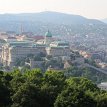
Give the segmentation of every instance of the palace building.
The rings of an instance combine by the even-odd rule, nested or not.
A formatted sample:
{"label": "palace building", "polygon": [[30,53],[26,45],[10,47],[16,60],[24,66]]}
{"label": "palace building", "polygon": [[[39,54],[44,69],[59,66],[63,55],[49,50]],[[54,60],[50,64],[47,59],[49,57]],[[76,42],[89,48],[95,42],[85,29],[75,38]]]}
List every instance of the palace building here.
{"label": "palace building", "polygon": [[28,54],[32,54],[36,55],[41,52],[46,54],[48,55],[52,55],[53,57],[62,56],[70,56],[70,51],[69,44],[68,42],[60,41],[53,41],[51,32],[49,30],[47,33],[46,31],[45,38],[37,41],[38,42],[30,41],[9,41],[4,45],[2,47],[2,51],[1,60],[4,66],[10,66],[10,67],[14,66],[15,62],[16,60],[17,62],[17,58],[21,58],[27,56]]}

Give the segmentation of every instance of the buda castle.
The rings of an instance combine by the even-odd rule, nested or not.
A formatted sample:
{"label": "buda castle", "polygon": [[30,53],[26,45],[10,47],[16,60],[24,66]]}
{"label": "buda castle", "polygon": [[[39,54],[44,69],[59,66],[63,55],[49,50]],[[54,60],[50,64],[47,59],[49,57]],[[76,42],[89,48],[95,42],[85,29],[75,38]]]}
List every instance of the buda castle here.
{"label": "buda castle", "polygon": [[69,57],[70,55],[70,50],[69,43],[64,41],[56,40],[55,41],[52,37],[52,35],[50,31],[47,31],[45,34],[45,35],[44,39],[37,40],[36,42],[32,40],[10,40],[6,42],[7,43],[2,46],[1,62],[2,62],[4,66],[8,66],[10,67],[14,66],[14,65],[17,60],[17,58],[21,58],[27,56],[29,54],[37,55],[37,54],[41,52],[46,54],[47,55],[51,55],[53,57],[59,57],[57,56],[64,57]]}

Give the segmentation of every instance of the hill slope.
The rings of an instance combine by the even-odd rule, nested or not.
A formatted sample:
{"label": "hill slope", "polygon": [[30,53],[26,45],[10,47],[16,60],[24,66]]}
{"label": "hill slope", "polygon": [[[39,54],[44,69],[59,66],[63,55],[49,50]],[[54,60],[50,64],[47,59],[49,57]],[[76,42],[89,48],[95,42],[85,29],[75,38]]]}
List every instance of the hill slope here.
{"label": "hill slope", "polygon": [[30,13],[14,14],[4,14],[0,15],[0,22],[3,21],[36,21],[34,22],[38,21],[50,23],[63,24],[87,24],[91,23],[96,24],[103,24],[102,22],[98,20],[88,19],[84,17],[77,15],[66,14],[62,13],[55,12],[51,12],[45,11],[47,12],[34,13]]}
{"label": "hill slope", "polygon": [[[16,31],[18,33],[20,32],[21,26],[22,24],[24,31],[29,32],[33,32],[37,34],[44,34],[44,31],[45,33],[47,29],[50,29],[54,35],[59,34],[64,35],[67,33],[64,34],[60,31],[67,32],[65,31],[67,29],[69,29],[70,28],[72,33],[76,33],[78,32],[78,33],[82,32],[80,28],[83,28],[83,31],[84,33],[84,29],[85,31],[87,33],[86,29],[87,30],[88,29],[86,27],[91,25],[95,25],[96,28],[101,26],[101,27],[106,26],[106,24],[98,20],[92,19],[88,19],[84,17],[77,15],[67,14],[55,12],[51,12],[47,11],[46,12],[34,13],[30,13],[14,14],[1,14],[0,17],[0,30],[3,31]],[[64,30],[62,30],[61,26],[62,27],[64,28],[66,29]],[[92,29],[93,31],[93,28],[89,28]],[[86,28],[85,30],[84,27],[85,28]],[[77,31],[81,31],[79,32]]]}

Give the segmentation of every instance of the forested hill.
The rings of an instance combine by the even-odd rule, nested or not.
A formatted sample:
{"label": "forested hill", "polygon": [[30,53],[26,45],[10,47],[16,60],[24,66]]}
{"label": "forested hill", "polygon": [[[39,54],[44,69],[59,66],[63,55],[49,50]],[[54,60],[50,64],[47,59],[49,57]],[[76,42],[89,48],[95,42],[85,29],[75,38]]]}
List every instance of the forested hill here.
{"label": "forested hill", "polygon": [[[106,25],[106,24],[98,20],[92,19],[88,19],[84,17],[77,15],[68,14],[62,13],[54,12],[44,11],[46,12],[34,13],[30,13],[14,14],[0,14],[0,30],[5,31],[15,31],[19,32],[20,31],[20,27],[22,24],[24,31],[29,31],[42,34],[43,34],[45,30],[46,33],[47,28],[48,28],[55,31],[52,32],[55,33],[53,32],[58,32],[59,35],[60,33],[61,32],[55,30],[58,29],[62,26],[59,25],[68,26],[72,29],[72,27],[75,28],[76,26],[76,30],[77,32],[79,28],[81,28],[80,26],[88,25],[92,25],[105,27]],[[74,31],[73,29],[72,33]],[[85,27],[86,29],[86,26]]]}
{"label": "forested hill", "polygon": [[63,13],[53,12],[45,11],[47,12],[34,13],[30,13],[14,14],[1,14],[0,17],[0,22],[3,21],[17,21],[15,22],[20,21],[33,21],[37,22],[40,21],[46,23],[66,24],[66,25],[71,24],[91,24],[89,23],[96,24],[104,24],[104,23],[98,20],[92,19],[88,19],[84,17],[77,15],[67,14]]}

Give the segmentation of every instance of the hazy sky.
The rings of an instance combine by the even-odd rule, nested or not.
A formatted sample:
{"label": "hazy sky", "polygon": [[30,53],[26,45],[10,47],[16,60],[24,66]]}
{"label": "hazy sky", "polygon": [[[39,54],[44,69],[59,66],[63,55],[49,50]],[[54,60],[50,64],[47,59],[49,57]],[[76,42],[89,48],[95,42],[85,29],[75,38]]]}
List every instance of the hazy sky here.
{"label": "hazy sky", "polygon": [[84,16],[90,18],[95,18],[100,19],[107,18],[107,0],[0,0],[0,13],[29,13],[33,12],[48,11],[55,11],[67,13],[76,14]]}

